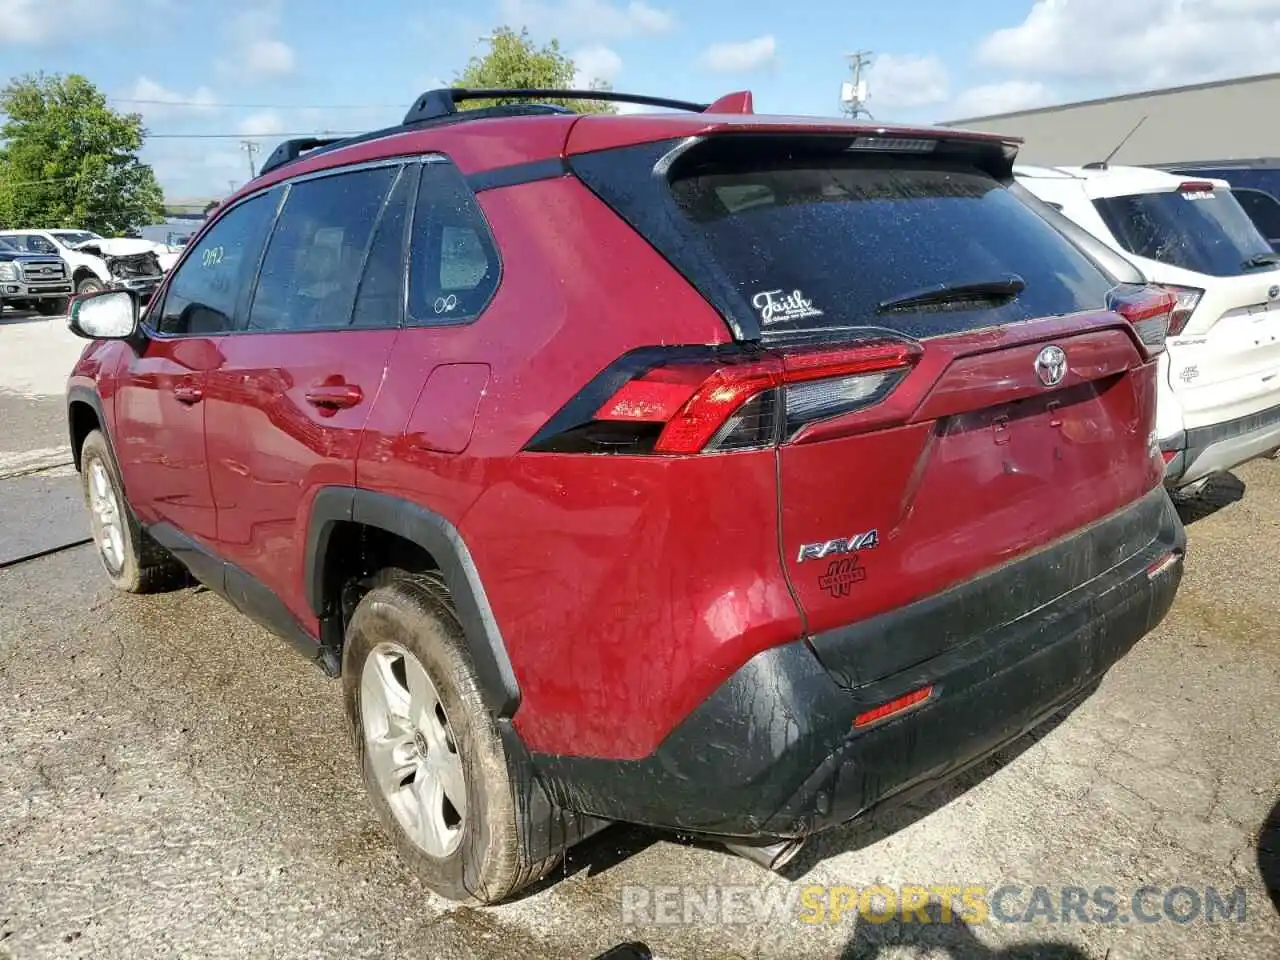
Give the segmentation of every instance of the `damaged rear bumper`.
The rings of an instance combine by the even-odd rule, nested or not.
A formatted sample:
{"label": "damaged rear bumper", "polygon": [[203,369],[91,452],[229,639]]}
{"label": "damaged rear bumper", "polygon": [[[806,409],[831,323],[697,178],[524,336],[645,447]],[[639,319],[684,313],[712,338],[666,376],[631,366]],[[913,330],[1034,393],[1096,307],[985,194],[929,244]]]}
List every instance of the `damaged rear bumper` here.
{"label": "damaged rear bumper", "polygon": [[[1006,745],[1078,699],[1168,612],[1181,579],[1185,534],[1166,492],[1160,487],[1137,504],[1039,552],[936,596],[838,632],[766,651],[750,660],[674,730],[650,758],[621,761],[533,754],[533,764],[556,805],[585,814],[720,837],[765,840],[808,836],[929,788]],[[1011,620],[1006,605],[990,601],[1001,594],[1029,600],[1044,588],[1027,585],[1064,570],[1081,571],[1081,556],[1091,557],[1097,569],[1047,602],[1022,607]],[[869,710],[931,685],[931,696],[902,713],[858,727],[854,721]],[[944,651],[915,662],[902,659],[918,637],[930,633],[952,635]]]}

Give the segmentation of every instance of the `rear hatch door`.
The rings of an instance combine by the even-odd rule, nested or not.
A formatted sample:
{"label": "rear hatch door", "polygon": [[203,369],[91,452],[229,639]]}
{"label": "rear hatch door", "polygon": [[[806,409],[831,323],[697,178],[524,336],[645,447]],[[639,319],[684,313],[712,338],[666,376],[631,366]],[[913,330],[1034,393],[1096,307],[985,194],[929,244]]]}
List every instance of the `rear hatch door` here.
{"label": "rear hatch door", "polygon": [[1181,308],[1175,315],[1169,343],[1168,383],[1179,399],[1187,429],[1246,416],[1280,403],[1280,256],[1259,232],[1230,190],[1221,181],[1187,180],[1174,190],[1093,199],[1094,206],[1122,248],[1129,252],[1151,280],[1170,285],[1181,297]]}
{"label": "rear hatch door", "polygon": [[[815,349],[854,349],[870,337],[910,345],[914,354],[898,368],[844,377],[837,361],[831,376],[786,387],[785,420],[778,448],[780,553],[795,597],[815,634],[929,597],[1079,530],[1138,499],[1159,484],[1164,468],[1154,447],[1155,364],[1126,320],[1105,307],[1116,282],[1004,186],[1010,156],[996,144],[970,149],[901,138],[880,151],[826,140],[774,142],[733,137],[663,166],[672,203],[654,215],[658,199],[611,189],[610,165],[627,166],[627,157],[598,157],[582,166],[585,181],[621,210],[744,331],[755,331],[766,348],[805,364]],[[1117,543],[1032,586],[1021,614],[1106,570],[1134,544]],[[940,652],[957,637],[941,627],[936,635],[902,646],[904,655],[873,658],[883,674]],[[656,153],[637,155],[635,175]]]}

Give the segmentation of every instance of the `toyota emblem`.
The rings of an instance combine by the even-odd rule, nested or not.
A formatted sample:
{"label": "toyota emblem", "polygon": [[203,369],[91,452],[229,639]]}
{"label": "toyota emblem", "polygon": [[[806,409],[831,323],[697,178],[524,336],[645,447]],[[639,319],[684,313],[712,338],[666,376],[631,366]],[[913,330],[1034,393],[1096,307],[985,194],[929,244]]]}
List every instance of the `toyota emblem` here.
{"label": "toyota emblem", "polygon": [[1280,298],[1280,285],[1272,285],[1267,292],[1270,299]]}
{"label": "toyota emblem", "polygon": [[1044,385],[1050,387],[1055,386],[1062,382],[1067,372],[1067,361],[1065,353],[1061,348],[1055,345],[1050,345],[1043,348],[1038,355],[1035,362],[1035,368],[1037,376]]}

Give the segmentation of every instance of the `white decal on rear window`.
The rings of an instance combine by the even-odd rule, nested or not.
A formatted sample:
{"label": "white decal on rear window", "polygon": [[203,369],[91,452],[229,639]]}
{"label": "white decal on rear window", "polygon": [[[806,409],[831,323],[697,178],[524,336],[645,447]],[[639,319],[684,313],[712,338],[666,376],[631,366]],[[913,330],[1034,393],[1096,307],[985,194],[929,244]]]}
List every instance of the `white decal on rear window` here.
{"label": "white decal on rear window", "polygon": [[767,324],[784,322],[822,316],[823,312],[815,308],[811,300],[804,297],[801,291],[797,289],[785,296],[781,289],[759,292],[752,297],[752,304],[760,312],[762,323]]}
{"label": "white decal on rear window", "polygon": [[1215,195],[1213,191],[1199,190],[1187,191],[1182,192],[1182,196],[1188,200],[1214,199]]}

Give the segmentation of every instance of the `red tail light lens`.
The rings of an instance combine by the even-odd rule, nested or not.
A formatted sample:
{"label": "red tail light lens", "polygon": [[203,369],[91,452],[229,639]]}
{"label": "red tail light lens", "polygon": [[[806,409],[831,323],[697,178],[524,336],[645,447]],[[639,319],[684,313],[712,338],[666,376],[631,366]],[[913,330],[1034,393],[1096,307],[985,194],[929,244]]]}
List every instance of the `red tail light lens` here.
{"label": "red tail light lens", "polygon": [[[622,383],[613,385],[585,422],[568,422],[563,411],[556,418],[567,422],[551,436],[546,429],[530,443],[529,449],[580,452],[687,454],[761,448],[787,441],[807,424],[852,411],[880,401],[893,389],[922,351],[914,341],[877,339],[843,347],[658,360]],[[603,381],[617,380],[606,370]]]}
{"label": "red tail light lens", "polygon": [[1106,307],[1118,313],[1130,323],[1150,356],[1163,352],[1172,314],[1177,304],[1177,300],[1173,292],[1163,287],[1152,285],[1122,285],[1111,290],[1107,295]]}
{"label": "red tail light lens", "polygon": [[1177,336],[1182,333],[1205,293],[1204,289],[1170,285],[1162,285],[1164,289],[1175,295],[1176,303],[1169,320],[1168,335]]}

